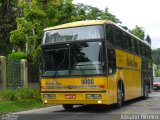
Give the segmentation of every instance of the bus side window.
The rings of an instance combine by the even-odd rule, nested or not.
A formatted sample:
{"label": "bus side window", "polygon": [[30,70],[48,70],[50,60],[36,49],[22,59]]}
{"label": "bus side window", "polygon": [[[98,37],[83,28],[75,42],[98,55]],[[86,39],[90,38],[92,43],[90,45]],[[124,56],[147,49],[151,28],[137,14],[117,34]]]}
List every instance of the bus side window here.
{"label": "bus side window", "polygon": [[144,44],[142,44],[142,56],[145,57],[146,53],[146,49]]}
{"label": "bus side window", "polygon": [[147,52],[148,58],[152,58],[151,55],[151,49],[148,47],[147,46],[148,51]]}
{"label": "bus side window", "polygon": [[138,53],[138,47],[136,39],[134,39],[135,52],[137,55]]}
{"label": "bus side window", "polygon": [[123,37],[122,39],[122,33],[119,29],[115,29],[115,33],[116,45],[121,48],[122,48],[122,43],[123,45],[122,41]]}
{"label": "bus side window", "polygon": [[141,55],[141,44],[138,40],[137,42],[137,46],[138,54]]}
{"label": "bus side window", "polygon": [[142,43],[140,42],[139,41],[140,45],[140,51],[142,57]]}
{"label": "bus side window", "polygon": [[110,48],[107,48],[108,62],[108,74],[114,74],[116,71],[116,59],[115,50]]}
{"label": "bus side window", "polygon": [[127,36],[127,38],[128,50],[129,51],[131,52],[132,49],[131,38],[130,36]]}
{"label": "bus side window", "polygon": [[114,44],[113,34],[113,30],[111,25],[106,25],[106,41],[107,39],[110,43]]}
{"label": "bus side window", "polygon": [[135,38],[131,38],[131,50],[134,54],[136,51],[135,44],[134,39]]}
{"label": "bus side window", "polygon": [[122,47],[124,50],[128,50],[128,42],[126,33],[123,33],[122,31]]}
{"label": "bus side window", "polygon": [[146,48],[146,54],[147,58],[151,58],[151,51],[149,47],[147,45]]}

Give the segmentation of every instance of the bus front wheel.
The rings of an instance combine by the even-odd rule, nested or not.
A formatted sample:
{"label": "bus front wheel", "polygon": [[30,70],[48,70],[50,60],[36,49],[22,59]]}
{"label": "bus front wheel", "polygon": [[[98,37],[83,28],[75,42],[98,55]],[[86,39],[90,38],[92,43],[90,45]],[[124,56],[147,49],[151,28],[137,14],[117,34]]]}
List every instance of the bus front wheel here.
{"label": "bus front wheel", "polygon": [[73,105],[71,104],[64,104],[62,105],[64,109],[69,110],[73,108]]}
{"label": "bus front wheel", "polygon": [[121,107],[123,103],[123,95],[122,84],[121,86],[122,83],[118,85],[117,92],[117,99],[116,108],[121,108]]}

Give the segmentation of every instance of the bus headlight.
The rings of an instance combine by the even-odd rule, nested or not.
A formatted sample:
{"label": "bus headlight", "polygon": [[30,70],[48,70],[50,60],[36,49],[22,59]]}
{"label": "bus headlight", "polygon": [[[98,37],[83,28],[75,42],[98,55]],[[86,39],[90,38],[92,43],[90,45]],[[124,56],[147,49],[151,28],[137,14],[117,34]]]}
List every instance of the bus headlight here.
{"label": "bus headlight", "polygon": [[101,94],[86,94],[86,99],[101,99],[101,97],[102,99]]}
{"label": "bus headlight", "polygon": [[54,94],[43,94],[43,98],[46,99],[55,99],[56,97],[56,95]]}

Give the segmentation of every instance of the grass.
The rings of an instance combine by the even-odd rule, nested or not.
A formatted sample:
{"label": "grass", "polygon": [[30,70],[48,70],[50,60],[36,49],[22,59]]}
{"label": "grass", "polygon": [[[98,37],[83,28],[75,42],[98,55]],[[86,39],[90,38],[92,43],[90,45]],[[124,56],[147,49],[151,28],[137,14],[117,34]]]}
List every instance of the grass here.
{"label": "grass", "polygon": [[14,90],[9,90],[11,89],[7,90],[1,90],[0,93],[0,101],[16,101],[20,100],[33,99],[40,99],[40,90],[29,88],[21,88]]}
{"label": "grass", "polygon": [[15,112],[27,110],[36,108],[45,107],[45,106],[40,99],[27,99],[29,100],[14,101],[1,101],[0,104],[0,114]]}
{"label": "grass", "polygon": [[35,108],[45,107],[46,105],[45,106],[41,100],[40,94],[40,90],[29,88],[18,88],[20,89],[12,90],[1,90],[0,93],[0,114],[15,112],[27,110]]}

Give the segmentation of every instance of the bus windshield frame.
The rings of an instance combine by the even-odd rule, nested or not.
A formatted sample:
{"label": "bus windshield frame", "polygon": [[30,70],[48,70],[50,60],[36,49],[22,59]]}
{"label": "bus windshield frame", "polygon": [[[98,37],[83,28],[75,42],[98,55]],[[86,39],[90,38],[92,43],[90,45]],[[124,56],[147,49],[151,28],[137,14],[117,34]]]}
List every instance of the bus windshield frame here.
{"label": "bus windshield frame", "polygon": [[75,42],[58,44],[46,45],[42,46],[42,53],[43,73],[43,77],[52,77],[71,76],[79,76],[102,75],[106,74],[105,69],[106,68],[105,63],[104,48],[104,42],[101,40],[97,40],[99,41],[89,41]]}

